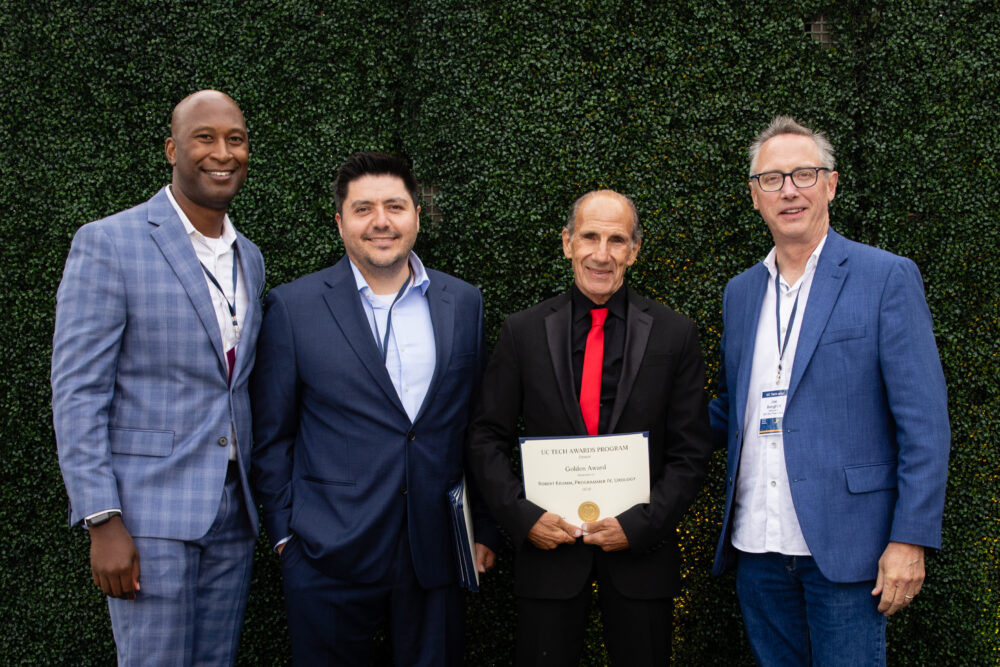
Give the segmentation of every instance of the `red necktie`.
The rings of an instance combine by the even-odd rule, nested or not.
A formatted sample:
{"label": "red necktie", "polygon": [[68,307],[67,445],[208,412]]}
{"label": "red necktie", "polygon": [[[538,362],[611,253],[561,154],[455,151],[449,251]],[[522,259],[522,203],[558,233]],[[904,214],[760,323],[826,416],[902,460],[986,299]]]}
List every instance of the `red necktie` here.
{"label": "red necktie", "polygon": [[580,404],[582,416],[589,435],[596,435],[598,431],[600,408],[601,378],[602,374],[604,343],[604,331],[603,326],[608,313],[608,308],[591,309],[592,325],[587,337],[582,374],[580,394]]}
{"label": "red necktie", "polygon": [[229,384],[231,385],[233,370],[235,365],[236,355],[235,347],[228,349],[226,355],[228,366]]}

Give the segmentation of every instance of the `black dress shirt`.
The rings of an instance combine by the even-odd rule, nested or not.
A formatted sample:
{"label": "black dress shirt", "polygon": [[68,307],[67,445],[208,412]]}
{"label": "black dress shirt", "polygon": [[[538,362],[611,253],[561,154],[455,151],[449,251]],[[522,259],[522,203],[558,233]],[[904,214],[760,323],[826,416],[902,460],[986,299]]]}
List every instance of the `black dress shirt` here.
{"label": "black dress shirt", "polygon": [[606,434],[622,368],[626,330],[626,316],[628,304],[626,288],[624,284],[602,305],[595,304],[578,289],[575,283],[571,289],[572,301],[572,325],[571,332],[574,380],[577,396],[579,398],[587,337],[591,328],[590,310],[597,308],[607,307],[609,311],[604,327],[605,341],[602,367],[601,390],[598,430],[598,434]]}

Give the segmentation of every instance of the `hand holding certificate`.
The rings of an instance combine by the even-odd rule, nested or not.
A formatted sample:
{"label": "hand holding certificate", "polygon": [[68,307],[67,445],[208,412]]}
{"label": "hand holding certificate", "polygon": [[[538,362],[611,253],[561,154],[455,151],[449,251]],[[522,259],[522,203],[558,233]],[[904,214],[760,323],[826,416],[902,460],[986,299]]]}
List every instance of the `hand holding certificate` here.
{"label": "hand holding certificate", "polygon": [[578,436],[562,438],[522,438],[520,444],[525,493],[528,500],[576,525],[580,522],[593,522],[603,518],[613,517],[637,504],[648,503],[650,499],[648,433],[633,433],[596,436]]}

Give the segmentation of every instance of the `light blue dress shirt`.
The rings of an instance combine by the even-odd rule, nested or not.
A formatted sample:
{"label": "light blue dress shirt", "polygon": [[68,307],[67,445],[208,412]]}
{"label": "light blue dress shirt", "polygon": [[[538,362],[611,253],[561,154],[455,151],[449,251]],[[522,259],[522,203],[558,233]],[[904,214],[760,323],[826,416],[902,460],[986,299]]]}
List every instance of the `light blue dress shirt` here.
{"label": "light blue dress shirt", "polygon": [[415,420],[429,388],[436,365],[436,350],[433,327],[426,295],[430,280],[420,259],[411,251],[409,261],[412,272],[411,280],[402,296],[396,301],[396,294],[376,295],[352,261],[351,266],[362,302],[373,336],[379,345],[385,336],[391,307],[391,321],[386,352],[386,367],[394,387],[411,422]]}

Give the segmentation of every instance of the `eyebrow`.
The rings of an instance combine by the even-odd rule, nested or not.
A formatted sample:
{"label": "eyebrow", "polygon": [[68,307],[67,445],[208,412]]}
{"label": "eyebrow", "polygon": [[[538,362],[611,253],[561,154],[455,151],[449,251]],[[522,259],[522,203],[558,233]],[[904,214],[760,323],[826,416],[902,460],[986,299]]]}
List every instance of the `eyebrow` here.
{"label": "eyebrow", "polygon": [[[217,129],[213,126],[209,125],[202,125],[194,128],[190,131],[193,133],[208,131],[214,132]],[[246,135],[247,131],[243,128],[238,126],[235,126],[224,132],[227,134],[234,133],[240,133]]]}
{"label": "eyebrow", "polygon": [[[402,197],[390,197],[379,201],[385,204],[400,203],[407,203],[409,199]],[[363,205],[371,205],[377,202],[371,200],[355,200],[350,202],[351,208]]]}

